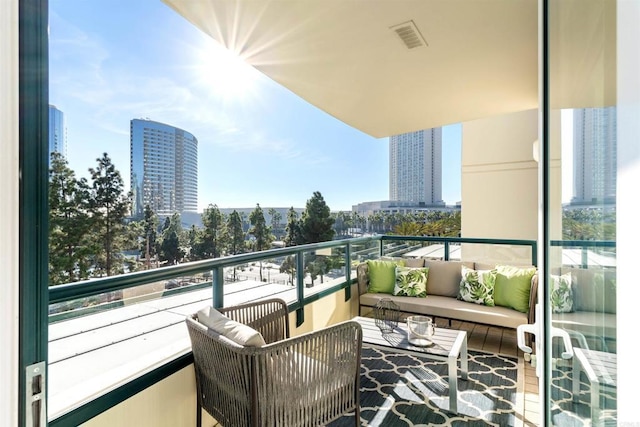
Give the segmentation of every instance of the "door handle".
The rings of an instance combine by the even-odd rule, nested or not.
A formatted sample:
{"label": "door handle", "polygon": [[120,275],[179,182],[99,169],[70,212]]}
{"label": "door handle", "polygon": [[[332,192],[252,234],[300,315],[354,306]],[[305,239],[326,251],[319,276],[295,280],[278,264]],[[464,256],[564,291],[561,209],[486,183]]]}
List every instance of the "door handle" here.
{"label": "door handle", "polygon": [[[540,354],[541,350],[541,344],[543,337],[541,317],[541,312],[539,304],[536,304],[536,321],[532,324],[522,324],[517,327],[517,346],[526,354],[530,354],[534,351],[530,346],[526,345],[525,334],[526,333],[532,334],[535,338],[536,348],[536,354]],[[556,327],[550,327],[550,333],[551,337],[558,337],[562,339],[564,346],[564,350],[561,354],[562,359],[571,359],[574,353],[570,335],[567,331]],[[542,377],[541,364],[535,363],[537,377]],[[535,361],[535,355],[531,356],[532,361]]]}
{"label": "door handle", "polygon": [[25,427],[43,427],[47,425],[46,396],[46,363],[43,361],[26,367],[26,374],[25,391],[26,395],[25,404]]}

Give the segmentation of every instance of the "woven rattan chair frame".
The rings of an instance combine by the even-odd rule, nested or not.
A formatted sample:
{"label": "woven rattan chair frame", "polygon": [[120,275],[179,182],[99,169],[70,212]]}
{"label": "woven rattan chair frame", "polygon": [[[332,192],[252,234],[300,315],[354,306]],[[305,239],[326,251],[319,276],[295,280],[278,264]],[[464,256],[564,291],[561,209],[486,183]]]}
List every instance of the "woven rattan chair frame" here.
{"label": "woven rattan chair frame", "polygon": [[262,333],[267,345],[263,347],[243,347],[197,322],[197,314],[186,319],[192,346],[196,378],[198,426],[201,426],[201,410],[203,409],[225,427],[268,426],[309,426],[324,425],[350,412],[355,412],[355,425],[360,425],[359,382],[362,340],[362,329],[357,322],[347,321],[289,339],[288,308],[283,300],[272,299],[225,308],[219,310],[232,319],[251,326]]}

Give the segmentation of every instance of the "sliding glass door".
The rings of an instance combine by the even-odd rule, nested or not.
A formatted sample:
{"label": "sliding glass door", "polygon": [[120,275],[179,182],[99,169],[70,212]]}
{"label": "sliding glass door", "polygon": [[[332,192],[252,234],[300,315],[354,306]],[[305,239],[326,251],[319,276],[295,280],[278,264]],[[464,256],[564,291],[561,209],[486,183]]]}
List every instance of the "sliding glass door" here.
{"label": "sliding glass door", "polygon": [[[630,306],[622,304],[628,284],[623,273],[629,269],[618,255],[622,250],[616,238],[629,239],[634,231],[617,215],[629,200],[630,193],[621,178],[621,165],[625,164],[624,152],[637,153],[638,134],[622,130],[637,126],[638,76],[637,72],[638,48],[627,49],[627,39],[640,25],[637,2],[605,0],[550,0],[542,2],[542,98],[544,153],[542,188],[544,259],[544,290],[545,348],[543,360],[545,387],[541,396],[547,425],[616,425],[620,422],[618,373],[622,374],[620,350],[631,337],[620,332],[621,317]],[[621,68],[622,63],[636,64],[636,73],[625,74]],[[629,105],[621,101],[630,96],[636,104],[629,115]],[[563,337],[571,341],[570,349],[564,344]]]}

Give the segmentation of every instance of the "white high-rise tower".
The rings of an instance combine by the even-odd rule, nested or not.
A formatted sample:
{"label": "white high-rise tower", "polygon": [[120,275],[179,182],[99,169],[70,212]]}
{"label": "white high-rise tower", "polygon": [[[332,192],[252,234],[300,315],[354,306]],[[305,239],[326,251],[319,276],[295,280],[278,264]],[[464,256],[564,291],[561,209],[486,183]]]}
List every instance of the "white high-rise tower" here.
{"label": "white high-rise tower", "polygon": [[617,158],[616,127],[616,107],[574,109],[574,129],[573,173],[574,177],[574,195],[571,204],[614,203],[616,196]]}
{"label": "white high-rise tower", "polygon": [[198,166],[198,141],[191,133],[169,125],[149,120],[133,119],[130,126],[130,150],[131,190],[133,194],[133,202],[132,213],[135,218],[143,215],[145,205],[149,205],[154,212],[161,216],[167,216],[177,212],[197,212],[198,204],[198,178],[197,174]]}
{"label": "white high-rise tower", "polygon": [[49,160],[52,152],[57,152],[62,155],[63,159],[67,157],[67,131],[65,122],[64,113],[55,106],[53,105],[49,105]]}
{"label": "white high-rise tower", "polygon": [[429,206],[440,206],[444,205],[442,198],[442,128],[438,127],[389,137],[389,181],[390,187],[389,194],[390,200],[408,202]]}

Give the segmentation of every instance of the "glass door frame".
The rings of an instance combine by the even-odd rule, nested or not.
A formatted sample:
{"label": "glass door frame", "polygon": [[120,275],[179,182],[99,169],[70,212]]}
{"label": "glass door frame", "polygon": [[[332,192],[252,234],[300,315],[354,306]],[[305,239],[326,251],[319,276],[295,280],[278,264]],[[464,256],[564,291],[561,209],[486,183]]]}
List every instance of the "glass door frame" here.
{"label": "glass door frame", "polygon": [[[27,426],[27,412],[31,410],[32,402],[28,401],[27,395],[34,392],[32,384],[28,384],[26,376],[27,367],[39,362],[45,362],[45,381],[48,343],[48,47],[48,0],[16,0],[18,4],[19,23],[18,36],[19,54],[18,58],[19,81],[18,85],[19,115],[19,288],[18,375],[18,421],[20,426]],[[45,418],[40,426],[46,425],[46,380],[42,392]]]}

